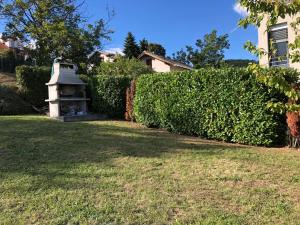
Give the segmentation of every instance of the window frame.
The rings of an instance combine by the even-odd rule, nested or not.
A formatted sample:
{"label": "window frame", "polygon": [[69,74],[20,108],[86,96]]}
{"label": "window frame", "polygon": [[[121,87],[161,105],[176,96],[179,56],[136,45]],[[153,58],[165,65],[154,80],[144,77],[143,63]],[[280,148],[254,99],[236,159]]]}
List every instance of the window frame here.
{"label": "window frame", "polygon": [[[271,27],[270,28],[268,32],[268,39],[269,57],[269,66],[272,67],[289,67],[289,56],[288,58],[289,50],[288,46],[289,42],[288,40],[289,36],[288,29],[288,24],[286,23],[279,23],[281,24],[277,24]],[[288,55],[284,56],[278,56],[272,57],[270,51],[271,40],[272,40],[274,44],[281,43],[286,43],[287,47],[286,51]],[[287,36],[285,39],[273,40],[271,38],[271,32],[278,31],[280,30],[286,30],[287,32]],[[284,57],[284,59],[279,59],[280,57]],[[286,56],[286,60],[285,58]]]}

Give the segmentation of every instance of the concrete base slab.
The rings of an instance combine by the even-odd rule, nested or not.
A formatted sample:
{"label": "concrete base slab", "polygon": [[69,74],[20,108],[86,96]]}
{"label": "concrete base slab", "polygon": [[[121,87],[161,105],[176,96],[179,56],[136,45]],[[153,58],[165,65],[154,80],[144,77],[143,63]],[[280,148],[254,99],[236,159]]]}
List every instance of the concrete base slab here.
{"label": "concrete base slab", "polygon": [[109,118],[105,115],[89,114],[88,115],[76,116],[64,116],[53,118],[54,119],[58,120],[62,122],[72,122],[87,121],[91,121],[104,120]]}

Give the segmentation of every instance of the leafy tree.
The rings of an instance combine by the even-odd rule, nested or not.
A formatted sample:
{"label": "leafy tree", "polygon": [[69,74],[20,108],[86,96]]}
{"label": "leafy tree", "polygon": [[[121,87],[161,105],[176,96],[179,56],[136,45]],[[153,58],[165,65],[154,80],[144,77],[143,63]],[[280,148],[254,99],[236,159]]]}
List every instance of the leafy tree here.
{"label": "leafy tree", "polygon": [[125,40],[124,47],[124,51],[125,57],[130,58],[128,59],[136,58],[138,57],[140,53],[140,49],[135,40],[135,38],[131,32],[129,32]]}
{"label": "leafy tree", "polygon": [[176,61],[181,62],[185,64],[189,64],[191,63],[189,59],[188,54],[184,49],[181,49],[181,50],[177,52],[172,54],[172,59]]}
{"label": "leafy tree", "polygon": [[140,44],[140,50],[141,52],[146,51],[148,51],[148,47],[149,43],[145,38],[141,40],[139,46]]}
{"label": "leafy tree", "polygon": [[74,0],[13,0],[9,1],[0,1],[0,14],[6,21],[4,37],[9,38],[19,38],[23,43],[28,44],[35,40],[36,49],[31,49],[31,53],[38,65],[50,65],[54,58],[61,56],[65,58],[73,60],[77,64],[88,62],[88,55],[96,49],[102,46],[101,39],[109,39],[109,34],[113,31],[106,29],[106,22],[102,19],[96,21],[94,25],[88,24],[80,11],[84,3],[77,4],[78,1]]}
{"label": "leafy tree", "polygon": [[200,39],[196,41],[196,50],[191,46],[186,46],[186,52],[182,50],[173,55],[173,58],[182,62],[188,62],[194,65],[194,67],[198,68],[210,66],[216,67],[220,67],[224,59],[224,53],[225,49],[229,49],[230,46],[227,34],[219,36],[218,35],[216,30],[214,30],[210,33],[205,35],[203,39],[204,40]]}
{"label": "leafy tree", "polygon": [[154,54],[165,57],[166,53],[166,50],[161,44],[148,42],[145,38],[140,41],[140,49],[141,53],[144,51],[148,51]]}
{"label": "leafy tree", "polygon": [[15,72],[15,70],[16,66],[21,65],[25,63],[24,59],[24,55],[20,53],[20,51],[16,49],[17,50],[7,49],[1,49],[0,52],[0,71],[5,72],[11,72],[11,73]]}
{"label": "leafy tree", "polygon": [[151,73],[153,72],[146,64],[139,60],[134,58],[130,59],[120,56],[118,56],[115,60],[114,62],[102,62],[100,65],[96,70],[98,75],[122,76],[126,76],[134,78],[138,77],[139,75]]}
{"label": "leafy tree", "polygon": [[165,57],[166,53],[166,51],[164,47],[160,44],[154,43],[149,43],[148,47],[148,51],[153,53],[157,55]]}

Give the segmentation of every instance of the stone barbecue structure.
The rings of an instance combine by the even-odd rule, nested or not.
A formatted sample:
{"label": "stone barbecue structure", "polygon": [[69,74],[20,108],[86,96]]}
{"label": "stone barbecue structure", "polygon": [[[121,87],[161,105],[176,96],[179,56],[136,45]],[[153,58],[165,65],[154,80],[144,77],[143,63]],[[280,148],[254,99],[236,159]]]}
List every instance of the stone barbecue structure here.
{"label": "stone barbecue structure", "polygon": [[76,73],[77,66],[71,63],[59,62],[55,60],[53,65],[51,79],[46,85],[48,86],[49,98],[46,102],[49,102],[49,114],[51,118],[55,118],[64,121],[71,121],[84,120],[97,119],[88,114],[87,105],[87,101],[90,101],[86,96],[86,85],[79,77]]}

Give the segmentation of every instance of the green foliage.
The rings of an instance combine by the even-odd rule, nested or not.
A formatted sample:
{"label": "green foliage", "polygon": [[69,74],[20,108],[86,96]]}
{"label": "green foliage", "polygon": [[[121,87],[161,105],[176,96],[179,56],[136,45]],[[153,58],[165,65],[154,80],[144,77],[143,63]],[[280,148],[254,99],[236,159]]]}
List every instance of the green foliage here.
{"label": "green foliage", "polygon": [[28,44],[33,40],[37,41],[35,50],[29,49],[34,59],[35,58],[38,65],[51,65],[53,59],[62,56],[67,59],[72,59],[77,65],[88,62],[88,55],[101,46],[101,38],[109,39],[110,30],[106,29],[106,25],[105,21],[101,19],[96,21],[94,25],[86,23],[86,18],[82,14],[81,10],[83,5],[75,0],[60,0],[56,1],[50,0],[13,0],[0,2],[0,16],[5,18],[6,22],[4,37],[10,37],[17,38],[21,41]]}
{"label": "green foliage", "polygon": [[16,115],[27,114],[32,113],[33,110],[32,110],[31,106],[27,103],[20,97],[16,91],[8,87],[0,85],[0,115]]}
{"label": "green foliage", "polygon": [[228,59],[230,60],[225,60],[225,64],[230,66],[237,67],[246,67],[250,65],[248,64],[258,64],[258,62],[254,60],[240,59]]}
{"label": "green foliage", "polygon": [[139,48],[140,46],[140,52],[147,51],[148,51],[148,47],[149,43],[144,37],[141,41],[140,39]]}
{"label": "green foliage", "polygon": [[300,104],[298,103],[300,99],[300,92],[298,88],[298,80],[300,75],[299,72],[293,69],[273,68],[269,69],[261,68],[259,65],[253,64],[248,69],[253,72],[256,76],[258,81],[259,82],[269,87],[273,88],[277,90],[288,98],[290,102],[285,102],[273,100],[268,103],[267,107],[274,112],[278,112],[282,114],[286,112],[298,112],[300,109]]}
{"label": "green foliage", "polygon": [[21,96],[28,102],[33,105],[37,107],[40,107],[46,105],[45,101],[48,97],[48,90],[46,84],[50,79],[51,73],[51,69],[47,67],[40,67],[24,66],[20,66],[16,68],[16,74],[17,82]]}
{"label": "green foliage", "polygon": [[137,121],[151,127],[156,127],[167,128],[168,130],[180,133],[200,136],[230,142],[257,145],[274,145],[282,142],[285,133],[284,131],[285,127],[283,117],[276,113],[269,111],[266,106],[271,99],[283,99],[274,89],[268,89],[256,81],[256,77],[252,73],[245,69],[226,68],[224,69],[203,69],[195,71],[161,74],[146,75],[138,78],[135,102],[135,114]]}
{"label": "green foliage", "polygon": [[24,59],[22,55],[19,54],[19,52],[13,50],[7,49],[9,50],[0,50],[0,71],[5,72],[15,73],[15,67],[24,63]]}
{"label": "green foliage", "polygon": [[183,49],[179,50],[181,51],[177,51],[177,52],[172,54],[172,59],[179,62],[186,64],[190,64],[191,63],[189,58],[189,54]]}
{"label": "green foliage", "polygon": [[86,97],[91,100],[89,101],[87,101],[87,105],[88,111],[92,111],[93,108],[92,103],[92,80],[91,76],[84,74],[80,74],[79,76],[82,81],[87,84],[86,87]]}
{"label": "green foliage", "polygon": [[196,41],[196,50],[191,46],[187,46],[185,52],[183,49],[175,54],[173,54],[173,59],[186,63],[188,62],[194,65],[195,68],[210,67],[220,67],[224,59],[224,50],[229,48],[230,46],[227,34],[219,36],[218,35],[216,30],[213,30],[212,32],[204,36],[203,40],[200,39]]}
{"label": "green foliage", "polygon": [[123,119],[125,114],[126,106],[126,90],[130,85],[130,78],[123,76],[110,76],[98,75],[91,78],[90,85],[92,97],[92,103],[93,111],[97,113],[105,114],[113,118],[119,118]]}
{"label": "green foliage", "polygon": [[166,51],[164,47],[160,44],[154,43],[149,43],[147,50],[150,52],[151,52],[157,55],[165,57],[166,55]]}
{"label": "green foliage", "polygon": [[140,49],[135,40],[135,38],[131,32],[129,32],[125,40],[124,47],[124,51],[125,57],[130,59],[138,57],[140,53]]}
{"label": "green foliage", "polygon": [[130,58],[128,59],[137,58],[143,51],[147,51],[157,55],[165,57],[166,53],[166,49],[160,44],[156,43],[152,43],[145,39],[140,40],[139,45],[136,43],[135,38],[131,32],[129,32],[125,40],[124,47],[124,51],[125,57]]}
{"label": "green foliage", "polygon": [[147,51],[160,56],[165,57],[166,55],[166,49],[160,44],[156,43],[152,43],[148,42],[145,38],[140,41],[140,53],[144,52],[142,51]]}
{"label": "green foliage", "polygon": [[271,1],[266,1],[268,0],[260,1],[256,2],[256,1],[243,0],[239,0],[240,4],[247,9],[247,10],[249,14],[248,16],[240,20],[240,22],[239,22],[241,26],[246,27],[250,25],[251,24],[257,25],[259,26],[263,20],[266,14],[267,15],[269,16],[268,24],[274,24],[277,22],[278,18],[284,18],[288,15],[292,16],[297,14],[299,12],[300,8],[300,4],[299,0],[285,1],[287,0]]}
{"label": "green foliage", "polygon": [[102,62],[98,68],[96,68],[97,74],[96,76],[87,77],[87,76],[82,77],[84,81],[88,83],[87,95],[92,97],[92,109],[97,113],[107,114],[110,117],[123,119],[125,114],[126,108],[126,89],[130,87],[130,81],[138,77],[143,74],[148,74],[153,72],[152,69],[142,62],[134,58],[130,59],[124,57],[118,56],[114,62]]}
{"label": "green foliage", "polygon": [[142,74],[152,73],[152,69],[147,66],[146,64],[141,61],[134,58],[130,59],[123,57],[120,56],[116,58],[114,62],[102,62],[98,68],[97,67],[96,71],[98,75],[119,76],[125,76],[133,78],[135,78]]}

